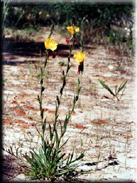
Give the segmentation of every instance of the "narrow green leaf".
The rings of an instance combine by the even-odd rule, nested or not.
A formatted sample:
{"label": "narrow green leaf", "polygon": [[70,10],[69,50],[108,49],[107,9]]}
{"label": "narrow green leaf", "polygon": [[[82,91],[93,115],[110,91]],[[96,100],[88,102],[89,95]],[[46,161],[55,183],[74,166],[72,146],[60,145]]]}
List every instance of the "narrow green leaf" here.
{"label": "narrow green leaf", "polygon": [[50,123],[49,125],[50,137],[51,142],[52,141],[53,135],[52,129]]}
{"label": "narrow green leaf", "polygon": [[80,79],[78,77],[78,85],[80,85]]}
{"label": "narrow green leaf", "polygon": [[82,152],[77,158],[70,162],[72,163],[79,160],[80,159],[84,157],[84,153]]}
{"label": "narrow green leaf", "polygon": [[19,154],[18,155],[19,150],[19,146],[18,148],[17,146],[16,153],[17,158]]}
{"label": "narrow green leaf", "polygon": [[65,75],[64,70],[63,69],[62,74],[64,77]]}
{"label": "narrow green leaf", "polygon": [[68,142],[69,138],[59,147],[61,148]]}
{"label": "narrow green leaf", "polygon": [[61,171],[56,173],[57,175],[61,175],[65,174],[74,170],[75,169],[69,168],[67,169],[65,169]]}
{"label": "narrow green leaf", "polygon": [[107,89],[114,97],[115,95],[111,89],[101,80],[98,80],[102,86],[106,89]]}
{"label": "narrow green leaf", "polygon": [[124,88],[128,81],[129,80],[127,80],[123,82],[118,89],[117,93],[118,93]]}
{"label": "narrow green leaf", "polygon": [[41,78],[40,83],[42,86],[43,82],[43,78]]}
{"label": "narrow green leaf", "polygon": [[60,100],[58,96],[56,96],[57,102],[59,107],[60,103]]}
{"label": "narrow green leaf", "polygon": [[46,118],[45,118],[43,123],[42,125],[43,135],[45,133],[46,127]]}
{"label": "narrow green leaf", "polygon": [[74,149],[73,152],[71,154],[69,162],[71,163],[72,160],[74,155]]}
{"label": "narrow green leaf", "polygon": [[75,97],[75,101],[78,101],[79,96],[78,95]]}

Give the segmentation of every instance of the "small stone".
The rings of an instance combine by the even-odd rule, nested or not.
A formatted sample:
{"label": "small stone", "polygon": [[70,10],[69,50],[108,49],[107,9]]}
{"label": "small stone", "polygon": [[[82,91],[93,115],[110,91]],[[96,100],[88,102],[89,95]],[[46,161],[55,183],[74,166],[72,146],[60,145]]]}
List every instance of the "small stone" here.
{"label": "small stone", "polygon": [[112,67],[114,66],[110,65],[107,67],[111,70],[114,68]]}
{"label": "small stone", "polygon": [[13,179],[11,180],[17,181],[22,180],[26,180],[26,178],[24,174],[20,174],[18,175]]}

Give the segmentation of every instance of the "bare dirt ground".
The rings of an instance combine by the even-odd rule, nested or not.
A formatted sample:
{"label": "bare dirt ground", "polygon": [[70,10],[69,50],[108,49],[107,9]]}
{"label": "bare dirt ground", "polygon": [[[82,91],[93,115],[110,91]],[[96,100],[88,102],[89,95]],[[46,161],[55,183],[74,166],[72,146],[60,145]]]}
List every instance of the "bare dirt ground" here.
{"label": "bare dirt ground", "polygon": [[[69,140],[64,150],[68,152],[75,148],[75,153],[78,154],[83,150],[85,155],[77,169],[85,173],[77,177],[82,180],[99,181],[125,181],[134,180],[136,171],[135,158],[135,126],[134,103],[135,79],[135,73],[134,60],[124,55],[119,55],[117,50],[113,48],[109,50],[102,45],[94,45],[85,45],[86,58],[84,64],[84,71],[81,82],[82,88],[79,101],[77,104],[67,130],[66,136]],[[38,138],[37,133],[33,124],[36,123],[39,125],[39,107],[37,99],[39,92],[39,65],[40,61],[44,61],[44,48],[43,39],[48,37],[49,30],[43,27],[41,35],[30,35],[29,41],[16,41],[9,35],[5,35],[3,54],[3,79],[7,79],[3,88],[3,146],[8,149],[10,145],[20,146],[22,150],[27,151],[30,144],[28,135],[36,142]],[[60,62],[67,63],[67,57],[69,50],[64,37],[55,32],[52,37],[59,43],[55,58],[50,57],[48,64],[48,68],[46,71],[45,83],[46,89],[44,92],[44,101],[45,117],[47,115],[48,123],[52,123],[54,116],[56,96],[59,94],[59,90],[61,86],[61,73],[66,67],[61,65]],[[71,58],[72,67],[69,73],[65,90],[60,109],[60,117],[63,121],[65,115],[72,106],[73,97],[76,91],[77,78],[78,78],[77,70],[78,64]],[[25,181],[29,180],[23,174],[23,169],[20,161],[13,158],[5,152],[3,152],[3,180],[8,181]],[[116,85],[120,85],[124,80],[128,80],[125,91],[119,102],[114,98],[99,84],[98,79],[102,80],[109,86],[114,89]],[[79,50],[77,47],[74,52]],[[31,144],[33,148],[34,143]],[[112,69],[110,65],[114,67]]]}

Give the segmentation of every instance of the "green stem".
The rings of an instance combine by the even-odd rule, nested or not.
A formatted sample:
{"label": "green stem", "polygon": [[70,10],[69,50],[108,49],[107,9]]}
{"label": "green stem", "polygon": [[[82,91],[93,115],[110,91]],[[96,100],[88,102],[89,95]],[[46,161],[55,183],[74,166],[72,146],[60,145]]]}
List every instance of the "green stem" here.
{"label": "green stem", "polygon": [[52,20],[52,24],[50,34],[48,38],[50,38],[53,33],[54,29],[54,22]]}
{"label": "green stem", "polygon": [[74,46],[75,38],[75,34],[73,37],[73,43],[74,44],[70,45],[70,51],[68,57],[68,62],[66,72],[66,74],[63,70],[63,82],[60,92],[60,97],[58,98],[59,102],[58,101],[56,107],[55,124],[57,122],[58,116],[59,105],[60,105],[63,93],[64,88],[66,84],[66,80],[68,73],[70,69],[70,60],[71,54]]}
{"label": "green stem", "polygon": [[45,52],[46,56],[44,64],[44,70],[46,66],[48,61],[49,56],[48,55],[49,53],[47,49]]}
{"label": "green stem", "polygon": [[[44,151],[45,149],[45,141],[44,137],[45,129],[45,122],[46,118],[44,121],[44,117],[43,102],[43,91],[45,90],[44,86],[43,82],[44,84],[44,69],[46,68],[49,56],[48,55],[49,53],[47,49],[45,52],[46,56],[44,64],[44,65],[43,69],[41,66],[40,69],[40,95],[38,97],[40,112],[41,121],[42,129],[42,143]],[[50,34],[49,36],[50,38],[52,34],[54,29],[54,24],[51,28]]]}

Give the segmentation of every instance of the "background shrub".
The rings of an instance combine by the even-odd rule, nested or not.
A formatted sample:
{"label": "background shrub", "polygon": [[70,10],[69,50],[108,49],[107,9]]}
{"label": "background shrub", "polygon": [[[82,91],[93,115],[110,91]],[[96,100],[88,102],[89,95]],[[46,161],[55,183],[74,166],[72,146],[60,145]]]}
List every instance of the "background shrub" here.
{"label": "background shrub", "polygon": [[[106,44],[111,42],[114,45],[119,46],[122,42],[122,50],[124,45],[129,51],[130,49],[130,53],[133,52],[133,42],[132,37],[134,22],[134,2],[128,3],[115,3],[113,2],[100,4],[91,2],[85,3],[77,2],[79,3],[57,3],[37,4],[17,4],[9,3],[9,7],[8,9],[6,18],[4,22],[4,26],[10,28],[15,28],[19,29],[26,28],[31,28],[38,29],[39,26],[47,27],[53,24],[59,28],[62,33],[66,30],[66,26],[73,24],[77,26],[83,27],[83,34],[85,43],[104,43]],[[124,29],[126,28],[130,31],[128,32]]]}

